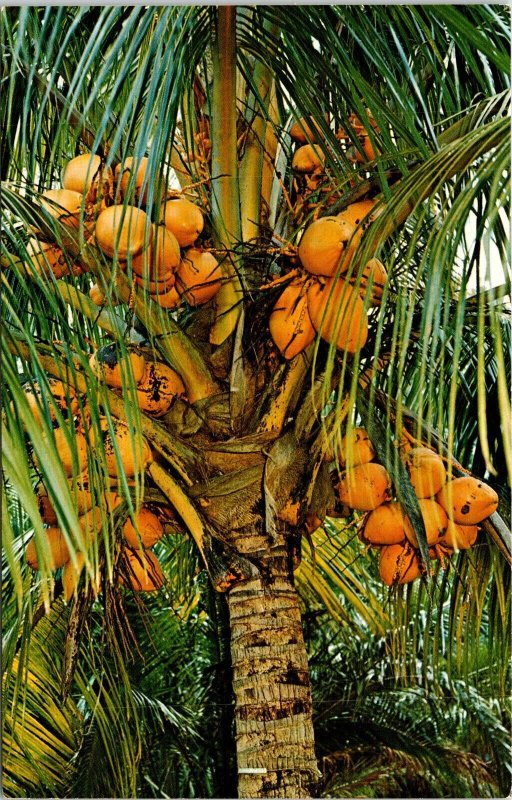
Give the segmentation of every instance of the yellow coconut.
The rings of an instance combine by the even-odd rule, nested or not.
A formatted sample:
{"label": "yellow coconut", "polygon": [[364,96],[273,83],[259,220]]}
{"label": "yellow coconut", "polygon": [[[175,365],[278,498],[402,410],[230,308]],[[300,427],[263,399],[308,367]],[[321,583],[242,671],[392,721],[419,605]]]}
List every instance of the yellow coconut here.
{"label": "yellow coconut", "polygon": [[334,216],[326,216],[315,221],[307,227],[299,243],[298,252],[299,259],[306,270],[314,275],[330,277],[336,274],[343,274],[348,269],[349,260],[343,257],[347,244],[353,235],[356,227],[349,222],[340,220]]}
{"label": "yellow coconut", "polygon": [[292,170],[300,174],[307,174],[323,170],[325,159],[325,155],[319,145],[315,145],[305,144],[297,149],[292,160]]}
{"label": "yellow coconut", "polygon": [[170,408],[176,398],[184,398],[186,394],[185,386],[178,373],[164,363],[158,362],[153,363],[148,362],[144,380],[137,386],[137,399],[140,408],[156,417],[163,416]]}
{"label": "yellow coconut", "polygon": [[323,339],[334,344],[338,348],[350,353],[355,353],[365,345],[368,335],[368,322],[361,296],[351,286],[340,279],[331,278],[324,283],[316,282],[312,283],[307,293],[308,309],[313,326]]}
{"label": "yellow coconut", "polygon": [[337,489],[340,500],[350,508],[363,511],[371,511],[386,501],[391,499],[391,482],[390,477],[385,467],[373,462],[356,466],[342,473]]}
{"label": "yellow coconut", "polygon": [[[130,197],[133,197],[135,202],[147,203],[148,201],[150,187],[148,178],[146,174],[148,170],[149,160],[147,157],[138,157],[140,158],[126,157],[122,163],[117,165],[115,169],[115,177],[122,196],[126,198],[127,192],[130,192]],[[153,201],[157,200],[157,193],[161,199],[166,193],[166,187],[163,181],[158,193],[158,180],[154,187]]]}
{"label": "yellow coconut", "polygon": [[74,445],[70,445],[65,431],[61,428],[56,428],[52,433],[54,438],[55,446],[63,467],[64,471],[68,476],[77,475],[84,471],[87,466],[87,442],[84,434],[76,430],[71,433],[71,438]]}
{"label": "yellow coconut", "polygon": [[387,502],[382,504],[372,511],[367,518],[363,530],[362,537],[364,541],[373,545],[386,545],[397,544],[405,541],[406,537],[406,530],[411,530],[412,526],[400,503],[396,502]]}
{"label": "yellow coconut", "polygon": [[449,519],[445,535],[442,541],[443,546],[456,551],[468,549],[473,546],[477,538],[479,529],[478,525],[460,525]]}
{"label": "yellow coconut", "polygon": [[305,349],[315,339],[315,331],[310,319],[307,304],[307,296],[304,290],[304,280],[298,280],[292,282],[282,293],[276,303],[270,316],[269,323],[270,332],[273,340],[283,356],[289,360]]}
{"label": "yellow coconut", "polygon": [[176,273],[176,287],[181,296],[192,306],[204,304],[214,297],[220,289],[222,280],[222,273],[219,263],[210,252],[189,247],[185,252]]}
{"label": "yellow coconut", "polygon": [[143,507],[139,511],[135,516],[135,527],[131,519],[127,520],[123,527],[123,536],[128,545],[136,549],[152,547],[164,534],[164,530],[162,525],[157,516],[147,508]]}
{"label": "yellow coconut", "polygon": [[[57,527],[50,527],[45,530],[45,543],[46,547],[49,551],[49,558],[48,562],[44,556],[45,562],[52,571],[61,567],[69,560],[70,556],[69,549],[66,543],[62,530]],[[27,563],[31,569],[37,570],[41,567],[36,546],[36,539],[34,535],[25,548],[25,558]]]}
{"label": "yellow coconut", "polygon": [[366,264],[363,270],[359,283],[357,281],[357,276],[354,272],[350,279],[350,283],[358,286],[359,293],[364,301],[369,291],[370,293],[369,306],[380,306],[384,288],[388,276],[384,266],[379,259],[371,258]]}
{"label": "yellow coconut", "polygon": [[455,523],[465,525],[475,525],[481,522],[495,512],[498,506],[499,498],[496,492],[488,485],[479,479],[469,476],[464,476],[447,482],[435,497],[448,515]]}
{"label": "yellow coconut", "polygon": [[125,548],[123,552],[126,579],[121,576],[119,582],[123,585],[129,586],[132,590],[148,592],[155,591],[161,588],[165,582],[165,577],[162,571],[159,561],[153,552],[149,550],[144,551],[137,549],[133,549]]}
{"label": "yellow coconut", "polygon": [[113,183],[113,173],[111,169],[104,166],[101,159],[98,155],[87,153],[76,157],[70,160],[65,167],[62,176],[62,185],[66,189],[78,192],[85,195],[88,203],[95,203],[103,198],[111,198]]}
{"label": "yellow coconut", "polygon": [[375,200],[365,199],[367,200],[358,201],[351,204],[341,212],[339,212],[336,216],[339,220],[343,220],[356,227],[366,218],[373,208],[375,204]]}
{"label": "yellow coconut", "polygon": [[110,432],[107,421],[101,419],[100,424],[102,432],[102,446],[104,451],[108,473],[113,477],[118,476],[119,472],[117,452],[119,456],[121,467],[127,478],[133,478],[137,471],[142,472],[152,461],[152,452],[144,437],[140,437],[131,434],[127,425],[118,421],[114,422],[114,437]]}
{"label": "yellow coconut", "polygon": [[73,388],[57,379],[52,377],[48,378],[49,391],[37,382],[33,384],[25,384],[24,389],[25,395],[31,410],[32,414],[37,422],[41,424],[46,412],[53,422],[57,419],[55,407],[58,408],[64,419],[69,419],[78,413],[79,407],[79,401]]}
{"label": "yellow coconut", "polygon": [[154,225],[151,245],[139,255],[134,257],[131,262],[133,272],[138,276],[153,281],[160,281],[164,276],[174,272],[178,268],[181,258],[180,246],[174,234],[163,225]]}
{"label": "yellow coconut", "polygon": [[136,256],[151,244],[152,230],[145,212],[133,206],[113,205],[103,210],[98,216],[94,232],[96,243],[107,256],[112,257],[117,254],[118,259],[123,260]]}
{"label": "yellow coconut", "polygon": [[[445,535],[448,523],[448,519],[444,510],[435,500],[422,498],[418,502],[425,527],[427,543],[429,545],[434,545],[441,541]],[[406,534],[408,539],[415,548],[419,547],[416,534],[412,526],[406,527]]]}
{"label": "yellow coconut", "polygon": [[202,231],[204,226],[204,221],[203,214],[200,208],[186,198],[178,198],[176,199],[168,200],[165,205],[162,218],[165,224],[166,228],[172,232],[178,241],[180,247],[187,247],[195,243]]}
{"label": "yellow coconut", "polygon": [[416,494],[420,498],[432,497],[438,493],[446,481],[446,472],[442,458],[436,453],[430,449],[425,447],[415,447],[408,451],[405,460],[405,465],[409,475],[410,480]]}
{"label": "yellow coconut", "polygon": [[[306,144],[309,142],[314,142],[317,137],[322,135],[318,122],[313,119],[306,120],[303,118],[294,123],[290,129],[289,134],[292,140],[301,144]],[[326,113],[325,118],[327,124],[328,122],[328,116]]]}
{"label": "yellow coconut", "polygon": [[374,459],[376,452],[365,428],[361,427],[354,427],[342,438],[340,446],[340,451],[338,455],[340,462],[346,466],[351,467],[370,462]]}
{"label": "yellow coconut", "polygon": [[135,383],[139,384],[145,376],[146,360],[143,354],[136,347],[121,356],[118,346],[114,343],[102,346],[89,358],[89,364],[96,377],[105,381],[110,387],[121,388],[130,381],[130,373]]}
{"label": "yellow coconut", "polygon": [[40,200],[40,205],[44,209],[55,219],[72,228],[78,228],[80,223],[80,213],[82,206],[83,195],[78,192],[66,189],[52,189],[44,192]]}
{"label": "yellow coconut", "polygon": [[151,294],[151,299],[163,308],[174,309],[181,305],[182,299],[175,286],[173,286],[168,292],[156,294]]}
{"label": "yellow coconut", "polygon": [[420,563],[418,557],[413,548],[408,545],[403,546],[399,544],[392,544],[381,548],[379,570],[382,581],[389,586],[400,585],[412,582],[418,578],[421,574]]}

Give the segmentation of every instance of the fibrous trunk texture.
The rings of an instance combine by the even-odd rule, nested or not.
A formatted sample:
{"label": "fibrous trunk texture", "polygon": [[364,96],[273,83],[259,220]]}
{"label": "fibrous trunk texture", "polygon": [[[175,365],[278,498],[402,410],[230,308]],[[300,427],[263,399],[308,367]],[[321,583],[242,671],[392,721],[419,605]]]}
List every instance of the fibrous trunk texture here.
{"label": "fibrous trunk texture", "polygon": [[304,642],[297,594],[294,587],[286,538],[282,531],[270,537],[255,531],[237,532],[237,549],[258,559],[261,571],[259,577],[238,584],[229,594],[232,657],[239,787],[239,798],[298,798],[311,797],[318,778],[312,722],[312,703],[307,655]]}

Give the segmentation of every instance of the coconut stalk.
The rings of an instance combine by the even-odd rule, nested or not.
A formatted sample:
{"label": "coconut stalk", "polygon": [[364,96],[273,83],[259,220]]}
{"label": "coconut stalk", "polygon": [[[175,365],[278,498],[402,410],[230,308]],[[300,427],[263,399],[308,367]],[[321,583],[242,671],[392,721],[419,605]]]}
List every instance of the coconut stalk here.
{"label": "coconut stalk", "polygon": [[216,33],[213,49],[213,86],[211,115],[212,167],[212,223],[216,247],[227,252],[221,264],[225,282],[215,297],[216,318],[210,332],[210,342],[215,345],[221,345],[235,329],[241,312],[242,289],[237,270],[237,258],[234,253],[241,240],[241,235],[236,123],[236,22],[237,8],[233,6],[221,6],[217,8]]}

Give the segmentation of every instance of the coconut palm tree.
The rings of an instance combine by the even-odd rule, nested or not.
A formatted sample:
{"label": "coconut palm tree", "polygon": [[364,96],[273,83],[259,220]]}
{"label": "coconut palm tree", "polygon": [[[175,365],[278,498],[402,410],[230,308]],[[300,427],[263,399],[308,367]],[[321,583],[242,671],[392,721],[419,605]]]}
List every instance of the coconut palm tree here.
{"label": "coconut palm tree", "polygon": [[[223,601],[212,602],[221,618],[228,607],[232,680],[219,682],[218,691],[234,695],[238,792],[241,797],[307,797],[318,789],[309,668],[294,572],[300,559],[301,539],[330,514],[349,515],[345,534],[353,539],[361,520],[333,491],[354,454],[349,440],[355,426],[364,426],[391,489],[410,519],[416,546],[410,553],[422,578],[408,588],[406,609],[420,619],[423,600],[433,612],[450,602],[449,647],[439,632],[422,644],[425,669],[440,669],[441,657],[468,678],[474,645],[484,627],[489,633],[488,674],[502,689],[510,534],[498,513],[481,522],[479,547],[448,560],[433,589],[431,551],[417,498],[401,458],[415,444],[439,451],[451,477],[472,473],[504,495],[510,469],[506,298],[510,293],[505,222],[508,199],[508,26],[503,8],[482,5],[466,7],[308,7],[31,7],[2,10],[4,61],[3,240],[4,501],[14,512],[4,523],[7,609],[5,746],[12,794],[77,791],[84,751],[93,765],[101,742],[108,781],[84,781],[90,792],[131,796],[137,789],[137,764],[153,725],[166,725],[193,772],[198,708],[160,700],[150,681],[138,683],[130,666],[136,652],[153,664],[155,683],[167,686],[161,664],[173,666],[170,609],[176,610],[198,563]],[[296,577],[303,590],[343,599],[404,643],[408,627],[391,625],[364,568],[344,561],[339,547],[316,574],[304,563]],[[101,180],[62,214],[62,195],[51,196],[73,156],[96,153]],[[141,508],[151,509],[176,544],[156,543],[157,559],[126,541],[126,523],[137,526]],[[195,202],[194,216],[173,224],[173,236],[188,225],[163,281],[158,281],[159,243],[183,198]],[[166,784],[166,794],[207,793],[219,787],[208,773],[191,788],[186,769]],[[337,241],[325,243],[319,267],[314,222],[336,216]],[[153,612],[145,635],[130,624],[132,602]],[[219,712],[212,723],[223,752],[233,744]],[[141,409],[142,382],[150,374],[150,404]],[[224,753],[225,776],[231,782],[233,769]],[[51,534],[46,527],[49,506],[55,514]],[[291,142],[292,125],[306,152]],[[91,509],[80,506],[87,488]]]}

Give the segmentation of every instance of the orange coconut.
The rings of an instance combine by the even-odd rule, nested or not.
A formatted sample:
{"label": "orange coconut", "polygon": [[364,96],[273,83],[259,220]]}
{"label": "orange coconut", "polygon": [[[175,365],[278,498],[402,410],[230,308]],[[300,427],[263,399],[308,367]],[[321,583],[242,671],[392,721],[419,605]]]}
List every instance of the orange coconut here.
{"label": "orange coconut", "polygon": [[178,373],[164,363],[158,362],[152,363],[148,362],[145,377],[137,388],[137,399],[140,408],[156,417],[164,415],[170,408],[176,398],[184,398],[186,394],[185,386]]}
{"label": "orange coconut", "polygon": [[[303,118],[294,123],[290,129],[289,134],[292,140],[301,144],[306,144],[309,142],[314,142],[315,140],[321,133],[318,122],[313,119],[306,120]],[[326,113],[325,118],[327,124],[328,121],[328,116]]]}
{"label": "orange coconut", "polygon": [[86,196],[88,202],[95,202],[100,199],[111,195],[113,184],[113,174],[111,169],[103,166],[101,158],[97,155],[87,153],[71,159],[64,168],[62,178],[62,185],[66,189],[78,192]]}
{"label": "orange coconut", "polygon": [[137,549],[133,549],[126,548],[123,553],[126,575],[126,580],[120,576],[119,582],[123,585],[127,585],[135,591],[144,591],[149,592],[158,590],[165,584],[165,577],[162,571],[159,561],[153,552],[149,550],[144,551]]}
{"label": "orange coconut", "polygon": [[418,578],[421,574],[420,563],[418,557],[413,548],[408,545],[392,544],[381,548],[379,570],[382,581],[389,586],[406,584],[411,582]]}
{"label": "orange coconut", "polygon": [[348,269],[349,261],[343,258],[347,243],[354,234],[355,226],[346,221],[342,221],[334,216],[326,216],[315,221],[307,227],[299,243],[298,252],[299,259],[306,270],[312,274],[329,277],[337,273],[342,274]]}
{"label": "orange coconut", "polygon": [[420,498],[432,497],[438,493],[446,481],[446,472],[442,458],[437,453],[426,447],[415,447],[408,451],[405,460],[405,465],[409,475],[410,480],[416,494]]}
{"label": "orange coconut", "polygon": [[70,477],[78,474],[84,471],[87,466],[87,442],[84,434],[78,431],[74,431],[71,436],[74,446],[70,445],[65,431],[61,428],[55,428],[52,433],[58,455],[60,459],[65,473]]}
{"label": "orange coconut", "polygon": [[[122,163],[117,165],[115,169],[115,177],[122,196],[125,197],[128,192],[133,192],[134,202],[147,203],[149,194],[149,182],[146,174],[148,169],[149,159],[146,157],[132,158],[134,157],[126,157]],[[166,187],[162,184],[160,188],[160,198],[164,196],[166,192]],[[155,186],[155,193],[152,200],[156,200],[156,194],[158,187],[158,180]]]}
{"label": "orange coconut", "polygon": [[359,294],[364,301],[369,291],[370,293],[369,306],[380,306],[384,288],[388,276],[384,266],[380,260],[376,258],[372,258],[366,264],[363,270],[359,283],[357,281],[357,276],[354,272],[350,279],[350,283],[357,286]]}
{"label": "orange coconut", "polygon": [[151,294],[151,299],[158,304],[163,308],[172,309],[178,308],[181,303],[182,299],[175,286],[174,286],[164,293]]}
{"label": "orange coconut", "polygon": [[74,275],[78,276],[84,272],[83,268],[79,263],[70,264],[67,259],[62,249],[52,243],[43,242],[32,236],[27,244],[27,252],[31,263],[36,273],[40,275],[49,276],[51,272],[58,279],[64,276]]}
{"label": "orange coconut", "polygon": [[479,529],[478,525],[460,525],[449,519],[445,535],[442,541],[443,546],[456,551],[468,549],[473,546],[477,538]]}
{"label": "orange coconut", "polygon": [[498,506],[499,498],[496,492],[488,485],[479,479],[469,476],[464,476],[447,482],[435,497],[448,515],[455,523],[465,525],[475,525],[481,522],[495,512]]}
{"label": "orange coconut", "polygon": [[[421,498],[418,502],[425,527],[427,544],[432,546],[442,540],[445,535],[448,523],[448,519],[444,510],[435,500],[431,499]],[[412,526],[406,527],[406,534],[408,539],[415,548],[420,547],[415,532]]]}
{"label": "orange coconut", "polygon": [[366,344],[368,333],[368,322],[363,302],[359,294],[347,283],[340,279],[331,278],[323,284],[316,282],[312,283],[307,292],[308,310],[313,326],[323,339],[350,353],[355,353]]}
{"label": "orange coconut", "polygon": [[290,359],[305,349],[315,339],[315,331],[311,322],[307,306],[307,296],[304,290],[304,280],[293,281],[282,293],[273,308],[269,321],[270,332],[274,342],[284,357]]}
{"label": "orange coconut", "polygon": [[[69,560],[70,556],[69,549],[66,543],[62,530],[57,527],[50,527],[45,530],[45,544],[49,550],[49,560],[47,563],[45,555],[43,558],[52,571],[61,567]],[[34,536],[29,542],[25,549],[25,558],[30,568],[34,570],[40,569],[40,563],[38,553],[36,546],[36,537]],[[43,544],[40,545],[42,550]]]}
{"label": "orange coconut", "polygon": [[400,503],[396,502],[387,502],[382,504],[372,511],[367,518],[363,529],[363,533],[362,537],[365,542],[375,545],[386,545],[397,544],[405,541],[406,537],[406,530],[410,530],[412,526]]}
{"label": "orange coconut", "polygon": [[385,467],[373,462],[356,466],[342,473],[338,487],[338,494],[342,503],[353,509],[365,511],[371,511],[391,498],[391,482],[390,477]]}
{"label": "orange coconut", "polygon": [[136,256],[151,244],[152,229],[148,224],[148,218],[145,212],[133,206],[113,205],[103,210],[98,216],[94,232],[96,243],[107,256],[112,257],[117,254],[118,259],[123,260]]}
{"label": "orange coconut", "polygon": [[131,264],[133,272],[138,276],[154,281],[160,281],[164,276],[174,272],[178,268],[181,258],[180,246],[174,234],[163,225],[154,225],[151,245],[141,254],[133,258]]}
{"label": "orange coconut", "polygon": [[80,214],[83,197],[81,193],[66,189],[52,189],[44,192],[40,200],[40,205],[55,219],[72,228],[78,228],[80,223]]}
{"label": "orange coconut", "polygon": [[341,463],[351,467],[370,462],[374,459],[376,452],[365,428],[361,427],[354,427],[342,438],[340,448],[339,458]]}
{"label": "orange coconut", "polygon": [[102,346],[90,357],[89,362],[92,371],[99,379],[104,380],[110,387],[123,388],[123,379],[125,384],[129,382],[130,372],[133,377],[133,381],[137,384],[143,380],[146,368],[146,360],[143,354],[135,348],[131,349],[126,353],[121,355],[118,346],[114,343]]}
{"label": "orange coconut", "polygon": [[374,200],[367,199],[367,200],[358,201],[351,204],[341,212],[336,215],[338,219],[346,221],[355,227],[357,227],[373,208],[375,204]]}
{"label": "orange coconut", "polygon": [[202,232],[204,225],[204,220],[202,211],[197,205],[185,198],[181,197],[176,199],[168,200],[165,205],[162,217],[166,227],[172,232],[178,241],[180,247],[187,247],[193,244]]}
{"label": "orange coconut", "polygon": [[152,460],[151,450],[144,437],[140,437],[131,433],[127,425],[119,421],[113,422],[114,432],[114,437],[110,432],[107,421],[102,419],[99,424],[102,431],[102,446],[104,451],[108,473],[113,477],[118,476],[119,472],[116,450],[119,455],[120,464],[127,478],[132,478],[137,471],[143,471]]}
{"label": "orange coconut", "polygon": [[47,412],[51,420],[55,421],[57,417],[55,407],[59,409],[64,419],[70,418],[77,414],[79,407],[79,401],[73,388],[57,379],[50,377],[48,379],[49,391],[38,383],[24,385],[24,392],[33,416],[37,422],[41,423],[45,412],[43,409],[47,408]]}
{"label": "orange coconut", "polygon": [[123,536],[128,545],[136,549],[152,547],[164,534],[164,530],[162,525],[157,516],[147,508],[143,507],[139,511],[135,516],[135,527],[131,519],[127,520],[123,527]]}
{"label": "orange coconut", "polygon": [[325,156],[320,145],[315,145],[305,144],[297,149],[292,160],[292,170],[300,174],[307,174],[323,170],[325,160]]}
{"label": "orange coconut", "polygon": [[222,273],[219,263],[210,252],[193,248],[189,248],[184,254],[176,273],[176,287],[181,296],[192,306],[204,304],[214,297],[221,287]]}

